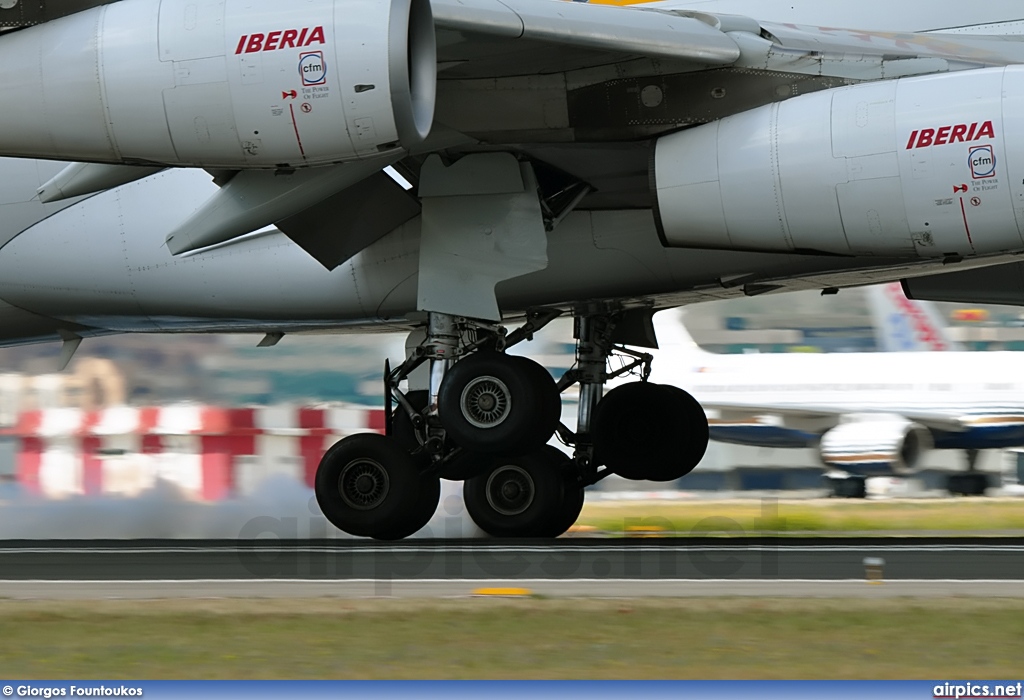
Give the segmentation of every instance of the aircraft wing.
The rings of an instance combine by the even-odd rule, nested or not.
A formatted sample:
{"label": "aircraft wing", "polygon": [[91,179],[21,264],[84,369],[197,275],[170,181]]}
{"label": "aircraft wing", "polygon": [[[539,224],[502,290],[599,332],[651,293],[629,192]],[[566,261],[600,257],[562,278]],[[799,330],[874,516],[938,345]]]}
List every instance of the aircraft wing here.
{"label": "aircraft wing", "polygon": [[740,402],[711,402],[702,401],[701,404],[705,409],[719,412],[723,418],[734,420],[744,417],[775,415],[805,421],[811,421],[828,418],[838,419],[843,416],[854,414],[861,416],[877,413],[880,417],[898,415],[932,430],[951,432],[963,432],[969,428],[970,415],[916,409],[906,410],[895,410],[890,407],[881,407],[875,410],[859,408],[854,411],[847,407],[836,405],[812,404],[783,406]]}
{"label": "aircraft wing", "polygon": [[432,5],[437,32],[440,78],[445,79],[463,79],[545,74],[618,63],[631,58],[652,58],[686,62],[696,69],[729,65],[739,59],[740,51],[735,41],[718,29],[692,17],[653,11],[629,11],[619,7],[544,0],[433,0]]}
{"label": "aircraft wing", "polygon": [[673,69],[700,70],[728,66],[863,79],[936,72],[988,65],[1003,65],[1024,60],[1024,43],[1017,37],[865,31],[761,22],[756,18],[666,7],[664,3],[623,7],[547,0],[432,0],[432,8],[437,29],[440,79],[496,78],[519,75],[549,74],[641,59],[671,61]]}

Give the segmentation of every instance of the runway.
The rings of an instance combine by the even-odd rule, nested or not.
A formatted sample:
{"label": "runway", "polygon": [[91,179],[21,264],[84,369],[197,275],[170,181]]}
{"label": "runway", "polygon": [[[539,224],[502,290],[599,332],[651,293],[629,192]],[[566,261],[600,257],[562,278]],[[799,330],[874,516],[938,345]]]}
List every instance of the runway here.
{"label": "runway", "polygon": [[[820,538],[717,538],[635,539],[552,540],[548,541],[430,540],[389,543],[346,540],[290,541],[8,541],[0,545],[0,598],[85,598],[395,596],[431,597],[469,595],[481,587],[522,587],[537,595],[588,596],[813,596],[972,595],[1024,597],[1024,538],[929,539],[919,538],[832,539]],[[884,585],[866,584],[868,577],[884,579]]]}

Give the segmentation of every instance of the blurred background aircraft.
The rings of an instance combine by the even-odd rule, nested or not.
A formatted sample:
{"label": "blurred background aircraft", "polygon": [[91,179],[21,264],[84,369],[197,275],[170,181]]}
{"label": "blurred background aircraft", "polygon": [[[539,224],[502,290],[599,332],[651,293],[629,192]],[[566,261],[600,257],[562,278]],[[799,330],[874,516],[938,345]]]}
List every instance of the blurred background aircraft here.
{"label": "blurred background aircraft", "polygon": [[930,449],[957,449],[966,453],[966,472],[949,475],[947,488],[954,494],[979,495],[989,486],[989,476],[976,468],[980,450],[1024,446],[1024,385],[1014,379],[1024,355],[1015,352],[967,353],[950,336],[933,305],[907,300],[898,284],[867,289],[880,347],[892,352],[839,354],[771,354],[717,357],[696,346],[676,312],[662,312],[656,323],[660,347],[651,380],[687,388],[708,410],[718,413],[711,421],[712,440],[756,447],[816,448],[824,466],[843,473],[843,478],[831,479],[837,495],[864,497],[866,476],[906,476],[916,472]]}

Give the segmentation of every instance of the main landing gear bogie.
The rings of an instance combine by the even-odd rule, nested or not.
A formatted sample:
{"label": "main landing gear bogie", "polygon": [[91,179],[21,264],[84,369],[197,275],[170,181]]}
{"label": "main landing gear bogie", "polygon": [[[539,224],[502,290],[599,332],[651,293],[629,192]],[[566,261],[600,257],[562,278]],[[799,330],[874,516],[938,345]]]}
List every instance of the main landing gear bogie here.
{"label": "main landing gear bogie", "polygon": [[[330,522],[353,535],[395,540],[415,533],[431,519],[439,501],[440,479],[462,480],[466,511],[485,532],[498,537],[557,537],[577,520],[584,502],[584,488],[613,473],[631,479],[671,481],[688,474],[702,458],[708,443],[708,422],[699,404],[682,389],[647,382],[652,357],[613,343],[616,315],[576,316],[577,364],[556,383],[546,369],[534,361],[503,352],[559,316],[557,312],[537,312],[520,329],[507,336],[501,327],[440,314],[429,314],[426,338],[402,365],[385,371],[388,405],[385,435],[364,434],[345,437],[325,454],[316,474],[316,496]],[[560,424],[561,392],[574,384],[580,387],[579,416],[575,432]],[[399,384],[426,362],[430,382],[427,390],[399,392]],[[642,381],[616,387],[602,399],[604,381],[629,372],[640,374]],[[573,450],[573,457],[547,444],[557,430],[559,439]],[[618,370],[608,373],[608,360],[613,353],[625,359]]]}

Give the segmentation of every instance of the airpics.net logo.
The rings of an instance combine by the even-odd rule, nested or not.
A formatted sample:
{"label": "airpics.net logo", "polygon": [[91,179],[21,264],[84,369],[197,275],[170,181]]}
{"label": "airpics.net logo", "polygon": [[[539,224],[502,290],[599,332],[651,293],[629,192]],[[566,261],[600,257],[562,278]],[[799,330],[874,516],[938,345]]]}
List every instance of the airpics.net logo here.
{"label": "airpics.net logo", "polygon": [[1023,682],[1000,684],[974,683],[956,683],[946,682],[933,687],[933,699],[972,700],[982,698],[1022,698]]}

